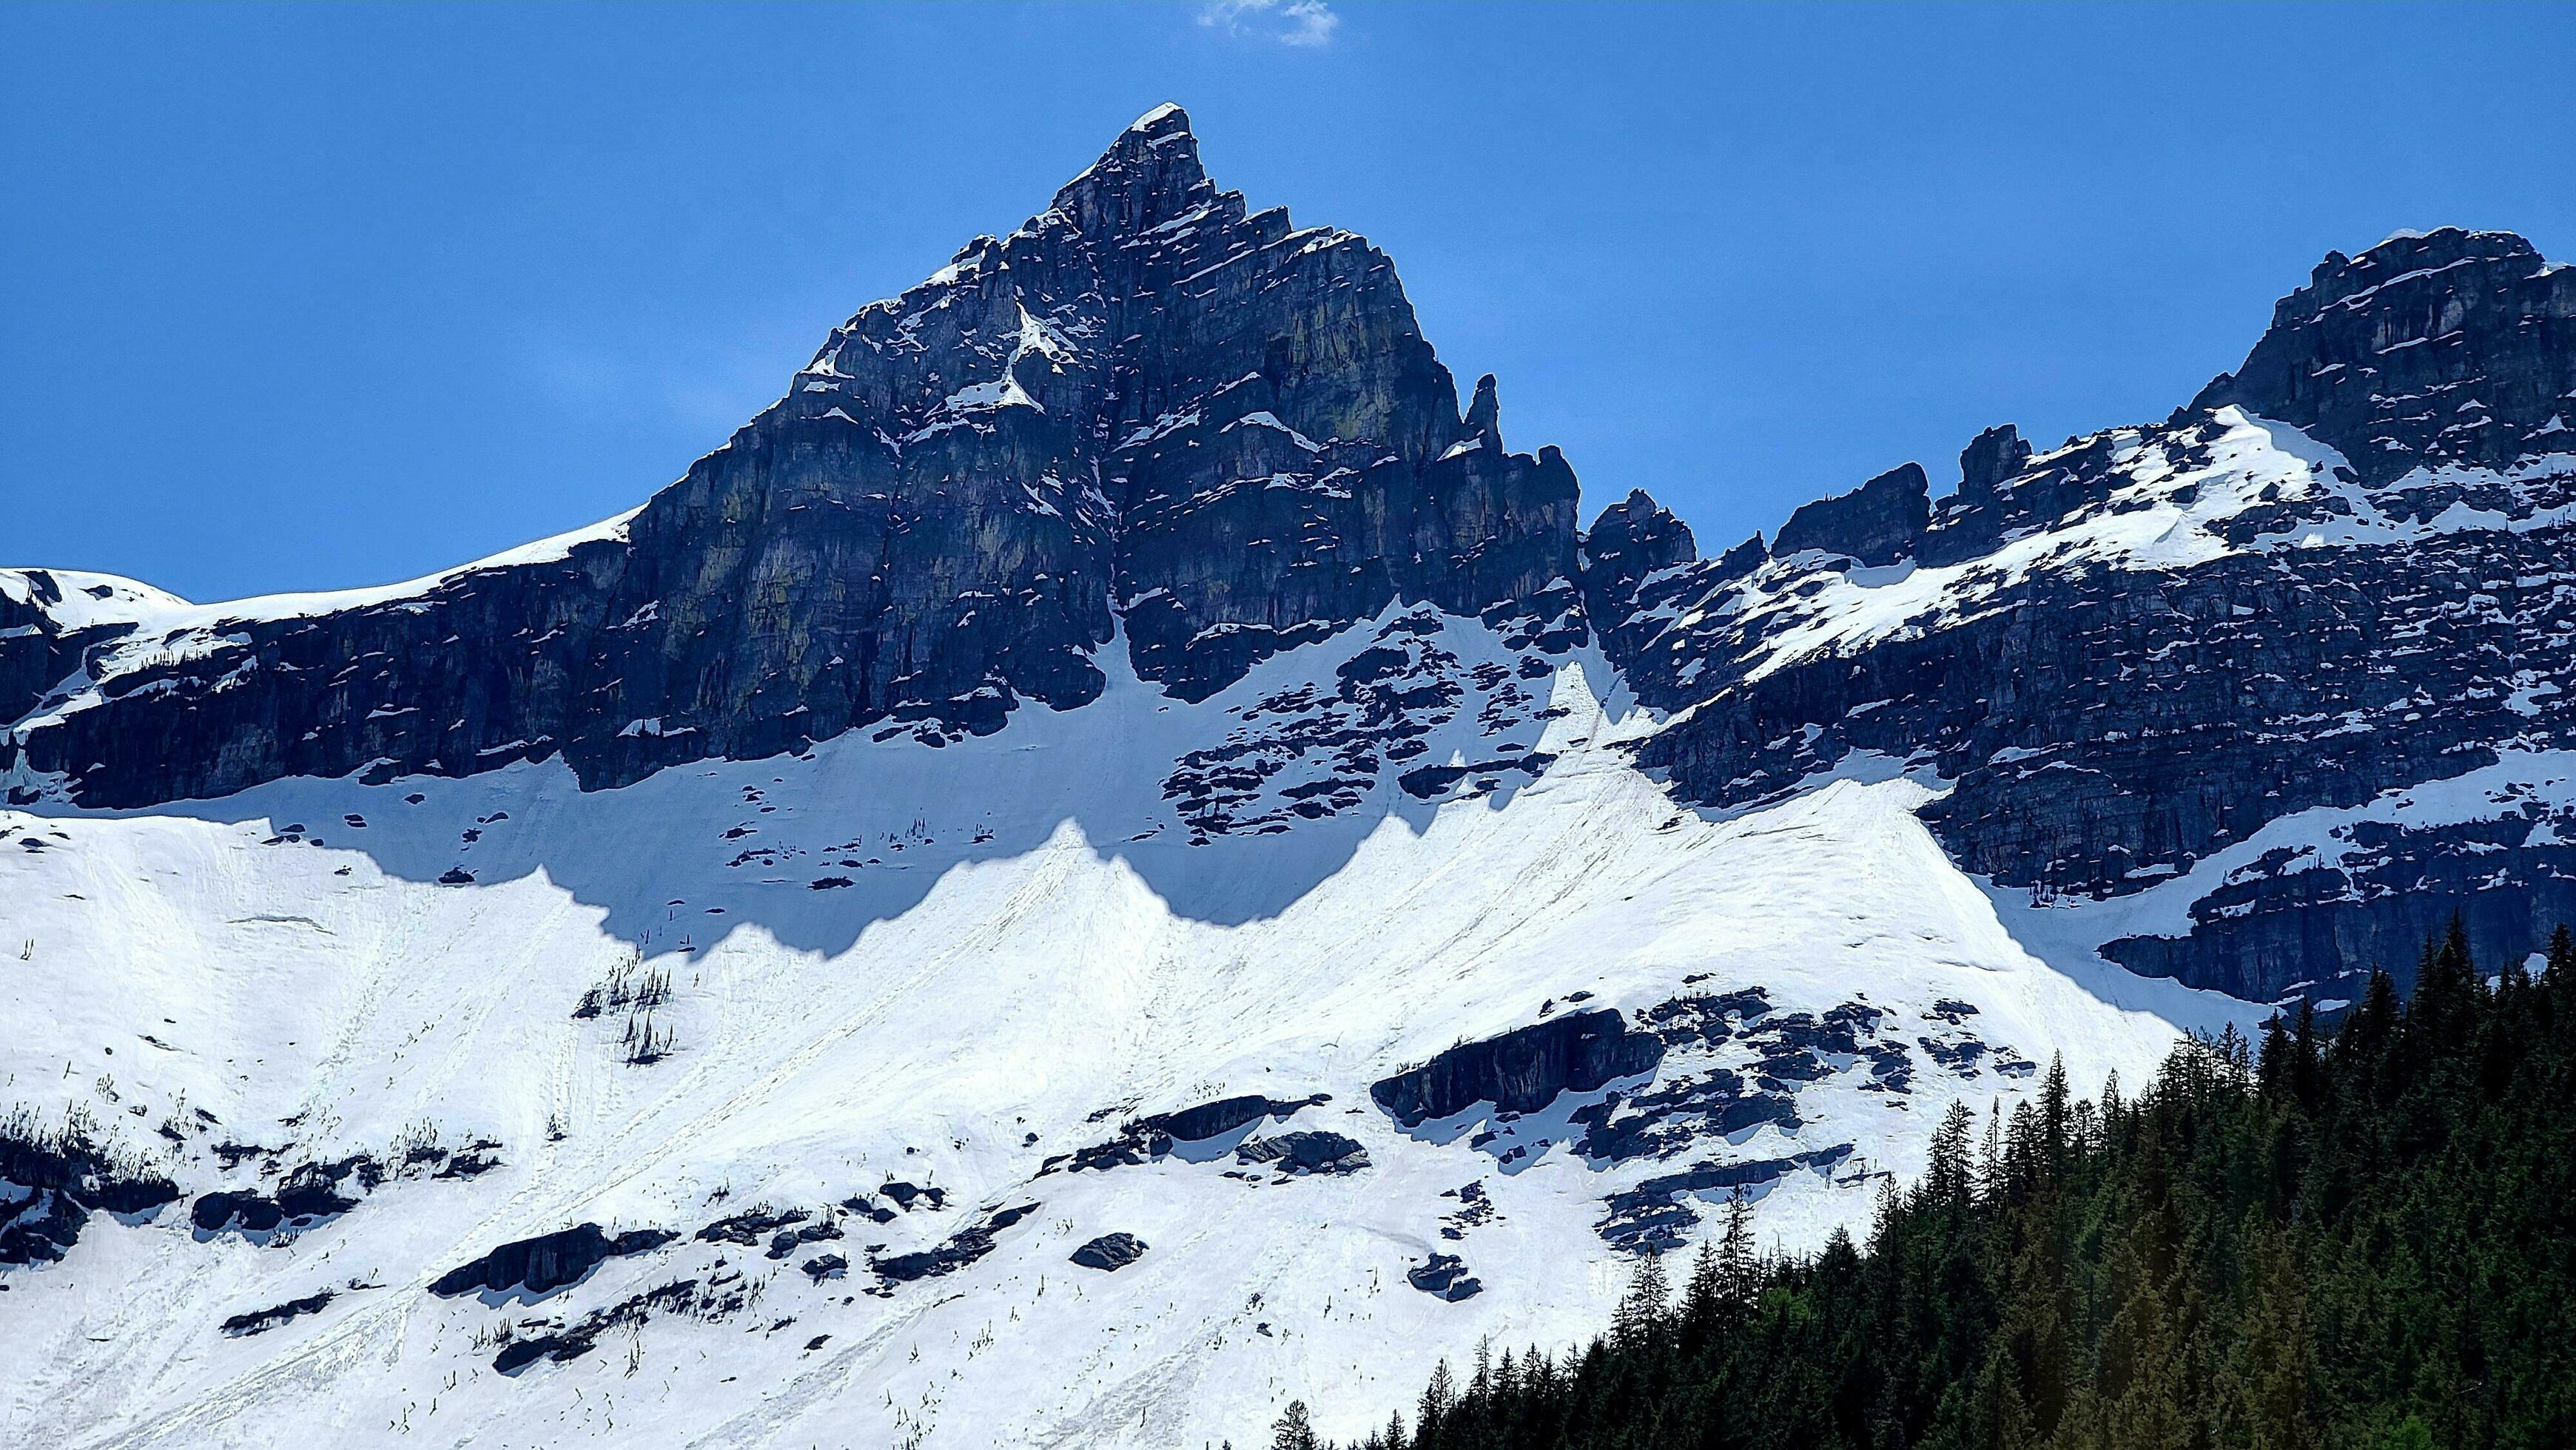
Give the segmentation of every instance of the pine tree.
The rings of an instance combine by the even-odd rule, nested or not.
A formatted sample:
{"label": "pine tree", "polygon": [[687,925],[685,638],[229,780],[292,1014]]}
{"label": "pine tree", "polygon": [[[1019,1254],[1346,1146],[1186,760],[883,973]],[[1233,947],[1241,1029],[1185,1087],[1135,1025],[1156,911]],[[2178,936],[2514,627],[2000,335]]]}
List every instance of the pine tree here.
{"label": "pine tree", "polygon": [[1979,1159],[1977,1194],[1982,1201],[1997,1201],[2005,1191],[2005,1177],[2003,1155],[2003,1121],[2000,1097],[1990,1100],[1990,1110]]}
{"label": "pine tree", "polygon": [[1970,1192],[1972,1164],[1971,1138],[1973,1115],[1963,1101],[1952,1100],[1936,1130],[1931,1143],[1929,1168],[1923,1189],[1929,1204],[1963,1204]]}
{"label": "pine tree", "polygon": [[1989,1356],[1978,1383],[1976,1413],[1984,1432],[1979,1438],[1994,1450],[2026,1450],[2037,1443],[2038,1432],[2007,1356],[1999,1353]]}
{"label": "pine tree", "polygon": [[2318,1104],[2320,1062],[2320,1047],[2314,1000],[2303,997],[2297,1007],[2290,1042],[2292,1061],[2289,1075],[2292,1100],[2301,1110],[2313,1110]]}
{"label": "pine tree", "polygon": [[1713,1241],[1702,1239],[1695,1252],[1692,1269],[1684,1290],[1681,1314],[1683,1348],[1686,1353],[1697,1353],[1717,1330],[1723,1292],[1718,1251]]}
{"label": "pine tree", "polygon": [[1274,1426],[1271,1444],[1273,1450],[1318,1450],[1317,1438],[1311,1426],[1308,1408],[1302,1400],[1293,1400]]}
{"label": "pine tree", "polygon": [[1655,1335],[1666,1310],[1669,1288],[1659,1250],[1650,1245],[1639,1258],[1630,1287],[1614,1315],[1614,1333],[1621,1347],[1631,1349],[1644,1345]]}
{"label": "pine tree", "polygon": [[2053,1055],[2050,1066],[2043,1079],[2040,1101],[2043,1158],[2041,1168],[2046,1175],[2053,1177],[2062,1163],[2067,1150],[2071,1100],[2069,1083],[2061,1055]]}
{"label": "pine tree", "polygon": [[2290,1078],[2292,1063],[2289,1030],[2280,1012],[2276,1010],[2264,1021],[2258,1087],[2265,1098],[2277,1102],[2291,1098],[2294,1094]]}
{"label": "pine tree", "polygon": [[1726,1310],[1739,1312],[1753,1300],[1760,1274],[1751,1227],[1751,1201],[1740,1185],[1730,1195],[1717,1255],[1718,1298]]}
{"label": "pine tree", "polygon": [[2322,1438],[2313,1413],[2313,1325],[2308,1312],[2305,1284],[2287,1235],[2268,1225],[2260,1225],[2249,1235],[2252,1264],[2246,1308],[2224,1379],[2222,1415],[2228,1442],[2252,1450],[2317,1450]]}
{"label": "pine tree", "polygon": [[1439,1432],[1455,1398],[1453,1377],[1446,1359],[1442,1358],[1436,1364],[1418,1404],[1416,1420],[1415,1442],[1416,1446],[1429,1446],[1436,1443]]}
{"label": "pine tree", "polygon": [[[2165,1245],[2141,1241],[2126,1245],[2114,1258],[2113,1281],[2126,1283],[2126,1293],[2106,1332],[2100,1376],[2108,1396],[2105,1450],[2190,1450],[2193,1424],[2180,1359],[2184,1339],[2168,1301],[2168,1286],[2153,1264]],[[2141,1240],[2152,1237],[2142,1226]]]}

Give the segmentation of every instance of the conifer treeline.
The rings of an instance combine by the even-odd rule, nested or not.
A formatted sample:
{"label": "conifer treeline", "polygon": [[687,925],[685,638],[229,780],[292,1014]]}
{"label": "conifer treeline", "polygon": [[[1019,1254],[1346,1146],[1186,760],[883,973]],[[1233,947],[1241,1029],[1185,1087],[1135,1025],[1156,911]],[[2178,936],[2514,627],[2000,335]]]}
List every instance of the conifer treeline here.
{"label": "conifer treeline", "polygon": [[[1443,1365],[1416,1405],[1361,1443],[1372,1450],[1662,1450],[1667,1447],[1893,1450],[2466,1450],[2576,1447],[2576,940],[2560,929],[2538,982],[2515,963],[2482,980],[2458,927],[2425,952],[2411,1003],[2380,973],[2329,1038],[2307,1012],[2268,1024],[2259,1052],[2235,1034],[2183,1043],[2138,1096],[2074,1102],[2059,1068],[2006,1119],[1951,1107],[1921,1183],[1885,1199],[1865,1247],[1840,1234],[1808,1258],[1757,1256],[1740,1201],[1674,1293],[1661,1263],[1646,1261],[1610,1332],[1572,1355],[1484,1353],[1463,1377]],[[1302,1404],[1273,1429],[1279,1450],[1316,1447]]]}

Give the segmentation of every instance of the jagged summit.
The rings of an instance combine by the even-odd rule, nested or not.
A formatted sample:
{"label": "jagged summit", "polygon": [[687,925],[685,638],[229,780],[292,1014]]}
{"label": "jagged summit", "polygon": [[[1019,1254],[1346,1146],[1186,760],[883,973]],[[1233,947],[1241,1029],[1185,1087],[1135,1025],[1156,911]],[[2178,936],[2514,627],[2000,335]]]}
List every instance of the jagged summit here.
{"label": "jagged summit", "polygon": [[2447,225],[2429,230],[2401,229],[2353,257],[2331,249],[2313,270],[2310,286],[2283,299],[2276,307],[2276,320],[2291,317],[2413,271],[2452,266],[2471,261],[2528,263],[2527,272],[2550,266],[2532,242],[2510,231],[2471,229]]}
{"label": "jagged summit", "polygon": [[2366,483],[2389,483],[2419,466],[2445,463],[2497,467],[2562,446],[2576,384],[2576,269],[2550,264],[2527,240],[2511,233],[2445,227],[2425,234],[2400,233],[2352,258],[2330,252],[2306,286],[2280,299],[2271,326],[2238,368],[2213,380],[2192,403],[2197,410],[2233,405],[2305,428],[2344,453]]}
{"label": "jagged summit", "polygon": [[[1856,493],[1801,508],[1766,553],[1663,570],[1638,585],[1632,621],[1603,633],[1639,697],[1678,719],[1643,748],[1689,798],[1736,808],[1798,790],[1862,757],[1909,762],[1949,783],[1923,815],[1969,868],[2041,900],[2099,899],[2104,919],[2158,924],[2104,935],[2111,960],[2249,996],[2338,994],[2340,964],[2377,960],[2404,974],[2416,942],[2458,909],[2485,958],[2528,951],[2576,904],[2560,835],[2526,825],[2566,771],[2576,677],[2560,644],[2576,627],[2562,573],[2576,490],[2576,276],[2513,235],[2446,229],[2332,257],[2286,299],[2244,365],[2161,424],[2107,430],[2037,453],[2010,426],[1987,430],[1960,454],[1960,485],[1917,526],[1924,476],[1898,469]],[[2164,897],[2165,907],[2110,905],[2132,896]],[[2465,771],[2488,783],[2444,795]]]}
{"label": "jagged summit", "polygon": [[[2444,227],[2427,232],[2401,231],[2354,257],[2330,250],[2304,286],[2277,301],[2272,324],[2237,371],[2221,374],[2167,422],[2186,429],[2224,408],[2295,425],[2340,453],[2358,481],[2381,486],[2444,464],[2497,468],[2566,451],[2576,426],[2576,269],[2551,262],[2517,233]],[[1878,565],[1910,557],[1928,564],[1961,563],[1995,548],[2010,529],[2044,525],[2105,501],[2066,470],[2030,469],[2033,447],[2009,423],[1983,432],[1959,455],[1959,486],[1935,502],[1919,465],[1909,462],[1867,481],[1858,491],[1802,505],[1769,546],[1774,555],[1818,548]],[[2094,442],[2135,430],[2109,430]]]}
{"label": "jagged summit", "polygon": [[623,785],[679,761],[774,754],[882,720],[940,739],[998,730],[1023,701],[1066,710],[1096,699],[1106,678],[1095,656],[1122,634],[1135,671],[1185,700],[1203,699],[1278,650],[1325,637],[1402,599],[1513,625],[1513,637],[1561,651],[1583,638],[1575,559],[1577,483],[1560,455],[1506,452],[1490,385],[1466,416],[1385,255],[1349,231],[1293,228],[1284,208],[1253,212],[1206,177],[1184,111],[1149,111],[1019,230],[974,241],[918,287],[864,308],[833,332],[782,398],[629,518],[536,558],[439,578],[418,593],[191,626],[175,643],[134,635],[104,652],[51,626],[0,644],[30,681],[0,753],[11,791],[125,805],[227,793],[284,775],[469,773],[560,754],[593,786]]}
{"label": "jagged summit", "polygon": [[1052,206],[1087,234],[1142,232],[1166,223],[1209,201],[1216,190],[1204,170],[1186,110],[1167,102],[1146,113],[1119,135],[1096,161],[1058,191]]}

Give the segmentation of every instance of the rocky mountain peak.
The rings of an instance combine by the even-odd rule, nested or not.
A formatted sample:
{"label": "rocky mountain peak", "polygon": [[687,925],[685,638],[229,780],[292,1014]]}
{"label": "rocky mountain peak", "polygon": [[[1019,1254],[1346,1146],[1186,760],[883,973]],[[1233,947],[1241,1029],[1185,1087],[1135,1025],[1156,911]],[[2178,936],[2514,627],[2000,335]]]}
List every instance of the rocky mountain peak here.
{"label": "rocky mountain peak", "polygon": [[2537,249],[2525,238],[2511,232],[2466,230],[2452,225],[2428,231],[2401,230],[2354,257],[2330,250],[2313,270],[2310,284],[2276,303],[2275,324],[2313,315],[2322,308],[2413,272],[2443,269],[2467,263],[2500,263],[2517,276],[2526,275],[2545,263]]}
{"label": "rocky mountain peak", "polygon": [[1908,462],[1874,477],[1854,492],[1802,505],[1781,528],[1771,547],[1775,557],[1813,550],[1850,557],[1868,566],[1888,565],[1912,554],[1929,520],[1928,477],[1919,464]]}
{"label": "rocky mountain peak", "polygon": [[1132,235],[1168,223],[1210,200],[1216,192],[1203,167],[1186,111],[1168,102],[1143,115],[1116,138],[1098,160],[1059,190],[1052,205],[1086,235]]}
{"label": "rocky mountain peak", "polygon": [[[1262,701],[1259,730],[1181,763],[1170,781],[1194,841],[1337,812],[1393,774],[1418,798],[1500,776],[1502,755],[1409,765],[1434,714],[1498,732],[1533,720],[1542,681],[1590,636],[1641,702],[1677,717],[1640,750],[1683,796],[1733,806],[1802,788],[1857,751],[1928,764],[1955,786],[1924,813],[1955,857],[1996,882],[2041,894],[2145,891],[2297,812],[2348,810],[2391,787],[2565,739],[2567,618],[2552,580],[2576,502],[2576,276],[2512,235],[2447,229],[2333,257],[2283,303],[2244,364],[2162,425],[2107,430],[2037,455],[2011,425],[1986,430],[1959,454],[1960,488],[1933,507],[1926,471],[1909,462],[1710,559],[1672,513],[1634,493],[1578,533],[1575,475],[1557,451],[1508,452],[1490,375],[1461,404],[1387,257],[1358,235],[1255,210],[1207,178],[1183,112],[1143,116],[1035,217],[839,327],[782,398],[627,518],[406,588],[208,609],[0,574],[0,786],[14,799],[121,808],[228,794],[283,777],[462,776],[560,756],[592,790],[700,759],[770,757],[856,730],[942,748],[1004,728],[1020,710],[1085,708],[1109,686],[1108,650],[1177,702],[1208,702],[1270,658],[1377,620],[1367,660],[1326,687]],[[2261,967],[2225,985],[2270,993],[2311,968],[2294,911],[2282,906]],[[1337,773],[1321,797],[1273,795],[1249,756],[1331,751]],[[2127,949],[2118,959],[2213,981],[2216,939]],[[1484,633],[1494,656],[1474,668],[1422,641],[1443,617]],[[2414,917],[2354,915],[2373,945],[2421,933]],[[2521,941],[2511,924],[2473,927],[2483,944]]]}
{"label": "rocky mountain peak", "polygon": [[[1207,699],[1265,658],[1410,601],[1504,627],[1512,649],[1565,650],[1581,640],[1574,474],[1556,451],[1507,452],[1491,377],[1462,418],[1455,383],[1424,338],[1390,260],[1356,234],[1255,211],[1208,179],[1185,112],[1168,105],[1141,116],[1039,213],[1006,236],[977,238],[919,286],[861,309],[827,339],[782,398],[634,514],[562,551],[457,571],[412,596],[270,611],[167,651],[138,647],[66,681],[73,644],[51,629],[0,644],[0,678],[60,682],[48,707],[0,740],[13,791],[124,805],[225,794],[284,775],[470,773],[561,754],[589,787],[622,785],[688,759],[771,755],[885,720],[934,744],[1000,729],[1025,701],[1068,710],[1095,700],[1107,679],[1095,656],[1122,636],[1136,673],[1185,700]],[[331,674],[333,659],[365,660],[354,677]]]}
{"label": "rocky mountain peak", "polygon": [[2555,446],[2576,403],[2576,268],[2549,264],[2528,241],[2511,233],[2444,228],[2424,233],[2399,233],[2353,258],[2330,252],[2308,284],[2279,301],[2270,327],[2237,369],[2212,381],[2193,402],[2197,410],[2234,404],[2262,417],[2295,424],[2345,454],[2366,484],[2390,483],[2418,467],[2449,463],[2498,467]]}

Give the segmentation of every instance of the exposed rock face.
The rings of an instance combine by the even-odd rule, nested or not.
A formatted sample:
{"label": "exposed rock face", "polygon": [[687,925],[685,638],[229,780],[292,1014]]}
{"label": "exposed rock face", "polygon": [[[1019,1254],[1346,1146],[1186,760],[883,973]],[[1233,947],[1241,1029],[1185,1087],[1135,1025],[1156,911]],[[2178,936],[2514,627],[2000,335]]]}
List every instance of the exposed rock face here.
{"label": "exposed rock face", "polygon": [[502,1375],[517,1376],[540,1361],[566,1363],[589,1354],[603,1335],[616,1328],[638,1329],[655,1314],[692,1314],[711,1319],[742,1309],[747,1298],[738,1281],[728,1290],[687,1279],[661,1285],[627,1298],[614,1305],[592,1311],[564,1327],[544,1333],[514,1337],[502,1346],[491,1364]]}
{"label": "exposed rock face", "polygon": [[[1704,564],[1658,583],[1647,628],[1607,635],[1643,699],[1692,714],[1643,750],[1691,798],[1730,805],[1779,795],[1862,750],[1913,761],[1956,783],[1926,814],[1963,865],[2035,895],[2100,897],[2144,889],[2233,847],[2254,853],[2192,904],[2193,934],[2115,942],[2110,954],[2133,966],[2264,1000],[2295,989],[2326,994],[2341,963],[2379,961],[2405,975],[2427,930],[2464,908],[2482,960],[2526,952],[2569,907],[2548,791],[2511,783],[2519,760],[2567,741],[2568,634],[2576,625],[2562,560],[2576,539],[2576,435],[2567,432],[2576,271],[2549,267],[2519,239],[2453,232],[2393,240],[2349,262],[2336,257],[2282,307],[2246,364],[2165,425],[2109,431],[2034,457],[2011,428],[1989,430],[1961,455],[1961,481],[1910,547],[1916,573],[1862,579],[1844,562],[1791,560],[1786,535],[1763,570],[1733,578]],[[2501,794],[2463,823],[2448,806],[2377,824],[2330,813],[2257,852],[2256,835],[2303,811],[2353,812],[2392,788],[2495,771]],[[1810,535],[1866,565],[1847,526]]]}
{"label": "exposed rock face", "polygon": [[129,633],[131,627],[121,624],[83,624],[65,619],[65,586],[53,571],[31,568],[0,583],[0,717],[15,721],[33,707],[55,683],[76,671],[88,646]]}
{"label": "exposed rock face", "polygon": [[1956,564],[1991,551],[2001,543],[2007,528],[2061,515],[2080,501],[2072,497],[2052,500],[2035,496],[2007,495],[2006,486],[2019,479],[2034,451],[2012,424],[2003,424],[1981,433],[1960,455],[1961,480],[1955,491],[1941,501],[1937,511],[1939,527],[1917,542],[1915,556],[1926,565]]}
{"label": "exposed rock face", "polygon": [[1873,478],[1853,493],[1805,504],[1793,513],[1772,544],[1772,554],[1783,557],[1812,549],[1847,556],[1867,566],[1885,566],[1910,556],[1925,531],[1929,519],[1928,481],[1920,465],[1908,463]]}
{"label": "exposed rock face", "polygon": [[[1686,524],[1642,491],[1632,491],[1625,499],[1604,509],[1584,537],[1581,582],[1586,615],[1614,654],[1633,654],[1642,587],[1651,575],[1697,561],[1696,539]],[[1755,563],[1765,556],[1758,536],[1750,542]]]}
{"label": "exposed rock face", "polygon": [[1176,1142],[1191,1143],[1214,1139],[1265,1119],[1285,1119],[1307,1107],[1330,1101],[1326,1093],[1299,1100],[1274,1100],[1261,1095],[1245,1095],[1216,1100],[1169,1113],[1147,1115],[1127,1121],[1116,1138],[1049,1160],[1042,1171],[1051,1172],[1061,1165],[1074,1172],[1136,1165],[1172,1152]]}
{"label": "exposed rock face", "polygon": [[160,1174],[114,1161],[101,1147],[80,1134],[66,1134],[57,1140],[21,1135],[14,1123],[0,1126],[0,1267],[60,1261],[76,1241],[94,1210],[123,1215],[147,1214],[179,1198],[179,1189]]}
{"label": "exposed rock face", "polygon": [[[140,649],[94,679],[71,668],[101,633],[69,631],[31,602],[0,602],[33,629],[0,653],[0,702],[19,723],[0,759],[92,806],[222,795],[284,774],[467,773],[561,752],[589,786],[619,785],[681,760],[775,754],[879,720],[917,723],[926,739],[997,729],[1020,702],[1075,708],[1103,686],[1094,660],[1122,610],[1137,669],[1185,699],[1203,698],[1276,649],[1326,634],[1403,596],[1461,615],[1548,621],[1575,616],[1576,480],[1560,455],[1506,453],[1490,379],[1467,419],[1385,256],[1347,231],[1292,228],[1284,209],[1253,213],[1206,178],[1183,112],[1167,106],[1141,121],[1009,238],[978,238],[922,287],[865,309],[833,334],[787,395],[616,529],[383,598],[286,618],[207,618],[182,640]],[[1550,637],[1558,648],[1581,642],[1579,619]]]}
{"label": "exposed rock face", "polygon": [[533,1295],[542,1295],[578,1281],[605,1259],[650,1252],[678,1237],[670,1230],[641,1229],[615,1235],[606,1234],[596,1223],[584,1223],[575,1227],[500,1245],[484,1256],[447,1272],[429,1286],[433,1294],[448,1297],[483,1291],[506,1292],[523,1288]]}
{"label": "exposed rock face", "polygon": [[929,1249],[870,1259],[870,1267],[883,1283],[909,1282],[950,1274],[983,1258],[996,1247],[996,1234],[1019,1223],[1039,1208],[1036,1202],[993,1211],[982,1220],[961,1230],[942,1243]]}
{"label": "exposed rock face", "polygon": [[336,1297],[332,1290],[323,1290],[309,1296],[289,1300],[269,1308],[229,1316],[220,1324],[221,1332],[228,1337],[246,1337],[264,1333],[303,1315],[319,1313]]}
{"label": "exposed rock face", "polygon": [[218,1191],[201,1195],[191,1207],[191,1222],[197,1231],[208,1235],[236,1230],[247,1235],[264,1235],[284,1226],[303,1227],[351,1210],[357,1201],[337,1194],[334,1184],[306,1181],[272,1197],[252,1191]]}
{"label": "exposed rock face", "polygon": [[1609,1212],[1595,1227],[1606,1241],[1636,1252],[1668,1252],[1687,1242],[1686,1231],[1702,1218],[1695,1201],[1708,1196],[1763,1188],[1801,1169],[1829,1174],[1853,1155],[1853,1145],[1843,1144],[1780,1158],[1724,1163],[1704,1163],[1682,1171],[1652,1178],[1608,1200]]}
{"label": "exposed rock face", "polygon": [[1236,1149],[1236,1161],[1245,1166],[1271,1165],[1283,1178],[1310,1174],[1337,1175],[1353,1173],[1371,1166],[1364,1146],[1345,1135],[1321,1130],[1309,1130],[1247,1140]]}
{"label": "exposed rock face", "polygon": [[2552,267],[2519,235],[2445,227],[2423,235],[2400,234],[2352,259],[2330,252],[2306,286],[2279,301],[2269,330],[2238,369],[2213,381],[2192,403],[2195,411],[2232,404],[2298,426],[2342,452],[2366,484],[2388,484],[2420,466],[2470,465],[2501,469],[2534,452],[2565,451],[2576,421],[2576,268]]}
{"label": "exposed rock face", "polygon": [[1480,1281],[1466,1273],[1466,1266],[1460,1256],[1434,1252],[1426,1263],[1407,1269],[1407,1280],[1414,1288],[1453,1302],[1472,1297],[1482,1289]]}
{"label": "exposed rock face", "polygon": [[1651,1033],[1629,1031],[1618,1011],[1605,1009],[1561,1016],[1487,1040],[1450,1048],[1424,1065],[1373,1084],[1371,1097],[1401,1126],[1410,1128],[1432,1119],[1444,1118],[1483,1101],[1504,1112],[1527,1113],[1547,1106],[1561,1091],[1593,1091],[1613,1079],[1651,1070],[1662,1060],[1664,1044]]}
{"label": "exposed rock face", "polygon": [[2505,809],[2488,818],[2415,829],[2373,821],[2342,829],[2329,844],[2336,864],[2321,868],[2314,853],[2273,850],[2193,905],[2189,936],[2133,936],[2111,942],[2104,955],[2137,972],[2178,978],[2260,1001],[2292,993],[2346,1002],[2357,998],[2359,973],[2321,970],[2330,963],[2377,963],[2410,983],[2422,943],[2444,931],[2456,913],[2489,962],[2543,943],[2558,925],[2576,921],[2576,844],[2576,819],[2505,790]]}
{"label": "exposed rock face", "polygon": [[1284,1119],[1304,1108],[1330,1100],[1328,1095],[1318,1094],[1300,1100],[1273,1100],[1256,1094],[1218,1100],[1140,1122],[1150,1130],[1175,1140],[1198,1141],[1214,1138],[1267,1117]]}
{"label": "exposed rock face", "polygon": [[1093,1238],[1073,1251],[1069,1260],[1078,1265],[1106,1272],[1114,1272],[1136,1262],[1150,1247],[1130,1233],[1116,1232]]}

